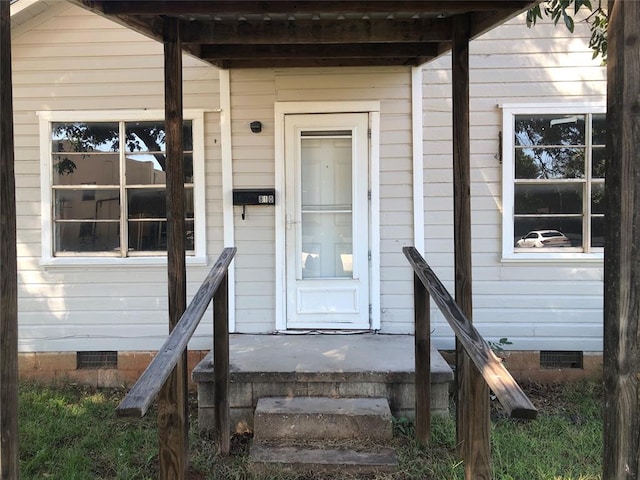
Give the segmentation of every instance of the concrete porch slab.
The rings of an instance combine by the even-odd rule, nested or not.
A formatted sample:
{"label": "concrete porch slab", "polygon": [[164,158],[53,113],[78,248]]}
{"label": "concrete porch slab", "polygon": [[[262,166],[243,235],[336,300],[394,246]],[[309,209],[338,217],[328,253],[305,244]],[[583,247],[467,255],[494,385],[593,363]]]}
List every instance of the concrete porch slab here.
{"label": "concrete porch slab", "polygon": [[[230,404],[232,425],[236,428],[244,425],[250,428],[253,424],[253,414],[259,398],[279,396],[328,397],[380,397],[388,399],[392,414],[396,416],[415,416],[415,388],[414,338],[410,335],[367,334],[319,334],[297,335],[293,334],[261,335],[235,334],[230,336]],[[213,427],[213,356],[210,352],[193,371],[192,378],[198,385],[198,407],[200,428],[207,431]],[[453,379],[453,372],[436,349],[431,350],[431,411],[436,414],[447,413],[449,384]]]}

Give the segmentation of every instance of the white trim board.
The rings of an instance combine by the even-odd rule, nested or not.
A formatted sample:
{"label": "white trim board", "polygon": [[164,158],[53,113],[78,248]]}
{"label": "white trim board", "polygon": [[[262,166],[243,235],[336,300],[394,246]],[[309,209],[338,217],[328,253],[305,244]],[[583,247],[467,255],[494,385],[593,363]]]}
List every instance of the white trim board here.
{"label": "white trim board", "polygon": [[[221,111],[220,119],[221,141],[221,172],[222,194],[223,224],[223,241],[225,247],[235,247],[233,200],[233,170],[232,147],[231,108],[230,74],[228,70],[219,70],[220,97]],[[229,323],[229,332],[234,333],[236,329],[235,314],[235,259],[228,267],[228,301]]]}

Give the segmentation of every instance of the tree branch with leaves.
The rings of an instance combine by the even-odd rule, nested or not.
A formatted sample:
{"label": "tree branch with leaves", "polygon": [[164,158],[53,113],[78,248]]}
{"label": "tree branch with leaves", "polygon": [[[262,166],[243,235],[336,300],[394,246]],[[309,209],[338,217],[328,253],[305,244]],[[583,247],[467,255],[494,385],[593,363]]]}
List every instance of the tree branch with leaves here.
{"label": "tree branch with leaves", "polygon": [[593,2],[590,0],[549,0],[535,6],[527,12],[526,23],[530,28],[536,24],[537,20],[546,17],[551,18],[556,26],[562,20],[567,29],[573,34],[575,26],[575,17],[582,11],[588,12],[587,17],[583,20],[588,23],[591,32],[591,36],[589,46],[593,51],[593,58],[601,57],[606,63],[607,53],[607,44],[608,14],[606,7],[606,0],[597,0]]}

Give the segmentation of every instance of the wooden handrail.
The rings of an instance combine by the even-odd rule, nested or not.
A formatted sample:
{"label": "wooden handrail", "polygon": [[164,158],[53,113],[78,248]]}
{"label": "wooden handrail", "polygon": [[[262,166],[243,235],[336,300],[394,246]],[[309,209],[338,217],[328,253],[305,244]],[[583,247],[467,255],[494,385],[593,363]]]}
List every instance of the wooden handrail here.
{"label": "wooden handrail", "polygon": [[414,247],[403,247],[403,252],[411,265],[415,274],[433,299],[448,322],[470,358],[488,385],[507,412],[512,418],[535,419],[537,415],[537,410],[505,367],[502,362],[494,353],[488,344],[473,325],[466,317],[439,279],[423,258]]}
{"label": "wooden handrail", "polygon": [[200,322],[210,303],[227,274],[228,267],[236,253],[236,247],[230,247],[224,249],[194,297],[169,336],[152,361],[116,409],[117,415],[121,416],[140,417],[144,416],[150,405],[173,370]]}

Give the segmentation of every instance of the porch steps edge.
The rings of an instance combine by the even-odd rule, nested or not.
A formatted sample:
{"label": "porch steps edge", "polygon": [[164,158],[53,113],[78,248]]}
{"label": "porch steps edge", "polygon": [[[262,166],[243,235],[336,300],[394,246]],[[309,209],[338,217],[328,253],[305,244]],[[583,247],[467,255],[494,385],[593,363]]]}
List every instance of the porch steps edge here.
{"label": "porch steps edge", "polygon": [[385,441],[391,439],[393,435],[392,417],[387,398],[339,398],[317,397],[268,397],[259,399],[254,416],[254,441],[259,442],[278,440],[286,441],[335,440],[363,438],[373,441]]}
{"label": "porch steps edge", "polygon": [[268,473],[269,468],[290,469],[298,472],[327,473],[339,472],[343,473],[360,474],[391,473],[398,469],[398,461],[395,451],[387,447],[382,447],[368,451],[360,451],[349,449],[324,449],[295,446],[277,446],[255,443],[251,447],[249,457],[251,471],[258,473]]}

